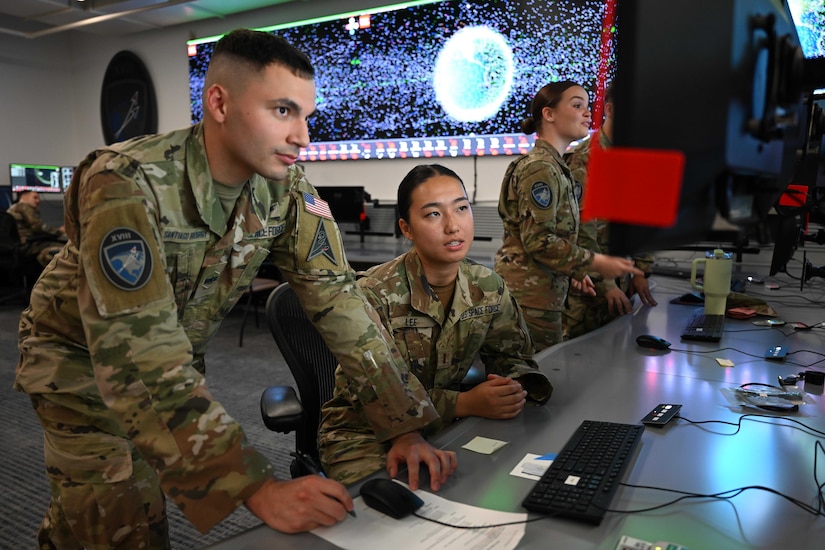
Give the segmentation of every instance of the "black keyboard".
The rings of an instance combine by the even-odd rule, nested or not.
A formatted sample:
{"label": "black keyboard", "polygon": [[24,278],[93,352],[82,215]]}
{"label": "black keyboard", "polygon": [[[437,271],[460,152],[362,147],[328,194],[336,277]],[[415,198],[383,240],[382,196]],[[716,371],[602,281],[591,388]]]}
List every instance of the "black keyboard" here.
{"label": "black keyboard", "polygon": [[711,342],[719,342],[724,332],[725,320],[725,315],[705,315],[703,312],[699,311],[692,315],[681,334],[681,338],[685,340],[691,340]]}
{"label": "black keyboard", "polygon": [[644,426],[598,421],[584,421],[567,442],[562,450],[522,503],[523,507],[531,511],[567,518],[596,525],[600,524],[615,494],[624,473],[629,467],[644,430]]}

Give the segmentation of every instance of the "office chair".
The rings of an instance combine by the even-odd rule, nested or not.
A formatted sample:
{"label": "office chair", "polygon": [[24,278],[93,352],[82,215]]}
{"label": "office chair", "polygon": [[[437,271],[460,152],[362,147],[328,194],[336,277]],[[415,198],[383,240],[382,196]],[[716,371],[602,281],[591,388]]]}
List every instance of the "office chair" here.
{"label": "office chair", "polygon": [[12,287],[12,291],[0,297],[0,304],[4,304],[18,299],[24,303],[28,303],[31,288],[42,269],[36,258],[26,254],[20,238],[16,220],[12,215],[4,211],[0,211],[0,272],[5,273],[9,283]]}
{"label": "office chair", "polygon": [[[295,292],[287,283],[281,283],[269,297],[266,306],[266,315],[272,335],[294,377],[300,399],[292,386],[272,386],[263,391],[260,402],[262,418],[267,428],[282,433],[296,432],[296,451],[307,455],[318,464],[317,437],[321,406],[332,397],[334,386],[334,373],[338,362],[326,345],[320,334],[307,318]],[[293,478],[311,473],[295,460],[290,464],[290,471]]]}
{"label": "office chair", "polygon": [[280,282],[276,280],[264,277],[255,277],[251,282],[244,294],[246,301],[240,328],[239,341],[239,347],[243,346],[244,329],[251,309],[254,315],[256,329],[259,325],[258,308],[258,293],[271,291],[279,286]]}

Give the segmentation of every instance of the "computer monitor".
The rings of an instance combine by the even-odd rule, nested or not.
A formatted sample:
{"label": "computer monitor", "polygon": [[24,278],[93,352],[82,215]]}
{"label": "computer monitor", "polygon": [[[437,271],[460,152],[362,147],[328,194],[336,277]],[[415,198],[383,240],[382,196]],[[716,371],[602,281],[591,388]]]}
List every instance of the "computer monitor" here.
{"label": "computer monitor", "polygon": [[365,207],[366,195],[365,190],[363,186],[320,186],[316,188],[321,198],[328,203],[331,211],[337,222],[363,223],[366,219]]}
{"label": "computer monitor", "polygon": [[[602,215],[610,221],[611,251],[618,254],[660,250],[702,240],[708,235],[718,214],[740,227],[765,225],[767,215],[792,178],[794,164],[806,130],[805,94],[825,84],[825,58],[804,59],[788,5],[770,0],[623,0],[617,5],[617,74],[614,86],[614,143],[616,151],[681,152],[684,164],[680,180],[672,188],[678,201],[674,223],[663,227],[623,217],[622,204],[615,204],[615,212]],[[627,200],[655,197],[662,192],[655,174],[649,174],[650,187],[626,190]],[[595,194],[615,184],[608,179],[600,182],[588,180],[588,195]]]}
{"label": "computer monitor", "polygon": [[71,183],[73,176],[75,168],[74,166],[61,166],[60,169],[60,178],[62,191],[65,192]]}
{"label": "computer monitor", "polygon": [[36,191],[40,193],[62,193],[63,189],[61,185],[61,170],[60,166],[46,165],[20,164],[11,163],[9,166],[10,174],[10,184],[14,193],[20,193],[26,191]]}

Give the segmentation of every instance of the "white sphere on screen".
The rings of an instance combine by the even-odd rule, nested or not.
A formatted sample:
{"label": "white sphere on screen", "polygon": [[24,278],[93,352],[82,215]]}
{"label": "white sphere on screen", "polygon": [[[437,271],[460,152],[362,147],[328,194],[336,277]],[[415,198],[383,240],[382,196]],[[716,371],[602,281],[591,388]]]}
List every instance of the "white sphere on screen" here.
{"label": "white sphere on screen", "polygon": [[509,94],[513,81],[514,67],[512,51],[502,35],[486,26],[474,26],[461,29],[447,40],[437,57],[434,72],[433,82],[436,98],[448,115],[461,122],[475,122],[484,120],[496,114]]}

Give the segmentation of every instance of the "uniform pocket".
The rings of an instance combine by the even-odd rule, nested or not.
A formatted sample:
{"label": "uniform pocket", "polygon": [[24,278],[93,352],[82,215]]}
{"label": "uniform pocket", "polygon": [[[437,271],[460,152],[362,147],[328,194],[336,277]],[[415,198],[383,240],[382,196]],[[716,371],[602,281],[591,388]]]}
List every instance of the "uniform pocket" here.
{"label": "uniform pocket", "polygon": [[85,484],[117,483],[130,478],[133,472],[130,442],[119,437],[101,433],[77,435],[65,434],[57,434],[46,432],[44,440],[44,455],[47,474],[52,480]]}

